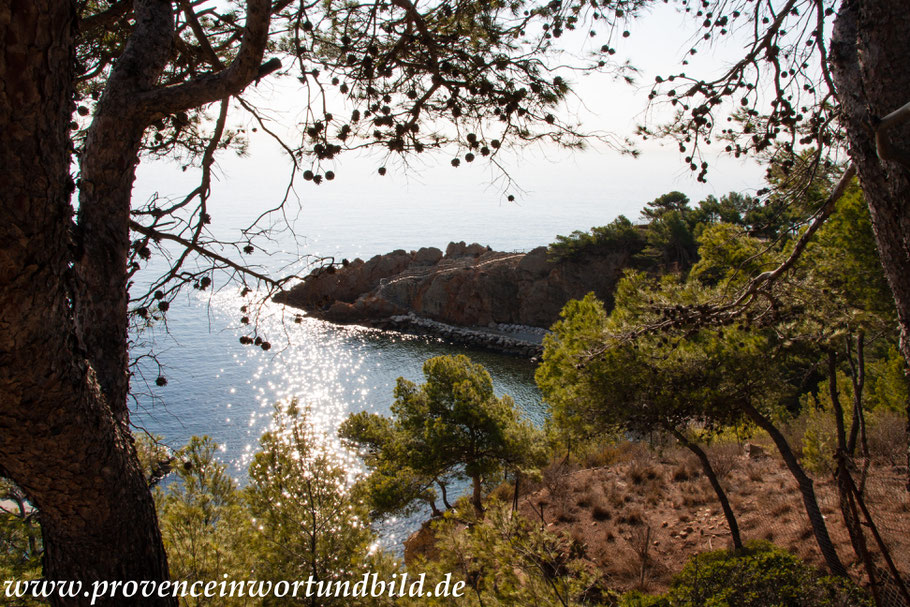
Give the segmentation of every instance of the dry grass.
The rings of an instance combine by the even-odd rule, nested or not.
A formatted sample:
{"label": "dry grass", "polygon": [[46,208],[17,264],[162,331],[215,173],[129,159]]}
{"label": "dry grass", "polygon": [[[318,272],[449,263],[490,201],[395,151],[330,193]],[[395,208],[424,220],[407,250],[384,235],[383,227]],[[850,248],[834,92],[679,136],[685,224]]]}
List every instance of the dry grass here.
{"label": "dry grass", "polygon": [[743,448],[737,443],[732,443],[726,442],[710,446],[706,451],[711,466],[716,476],[720,479],[728,477],[733,470],[742,465]]}
{"label": "dry grass", "polygon": [[899,449],[895,449],[895,445],[907,445],[907,420],[906,415],[892,411],[877,412],[874,418],[870,419],[867,427],[869,452],[873,459],[885,465],[898,466],[906,463],[906,455]]}
{"label": "dry grass", "polygon": [[793,504],[788,501],[780,501],[771,508],[769,513],[773,517],[778,517],[793,511]]}
{"label": "dry grass", "polygon": [[[552,469],[538,491],[522,499],[521,508],[529,519],[540,520],[528,504],[551,503],[544,513],[544,523],[553,530],[566,530],[587,559],[600,570],[613,588],[638,588],[641,577],[641,561],[628,540],[648,526],[652,527],[645,582],[648,592],[666,589],[670,579],[691,556],[700,551],[727,547],[731,542],[727,523],[719,508],[716,495],[694,459],[685,452],[663,453],[663,462],[638,448],[616,448],[610,451],[609,458],[618,458],[611,466],[588,469]],[[769,456],[751,460],[733,447],[712,455],[720,460],[733,460],[720,475],[738,520],[744,539],[769,539],[811,563],[823,566],[795,481],[770,446],[762,445]],[[866,489],[869,505],[893,549],[893,556],[902,570],[910,574],[910,496],[904,488],[905,471],[874,465]],[[829,478],[816,478],[816,489],[820,506],[827,519],[830,534],[845,562],[850,563],[857,580],[863,577],[852,555],[849,538],[841,521],[835,488]]]}
{"label": "dry grass", "polygon": [[592,517],[595,521],[606,521],[611,519],[613,515],[612,511],[602,503],[600,504],[595,504],[592,509],[591,513]]}
{"label": "dry grass", "polygon": [[637,458],[633,459],[631,464],[628,468],[627,477],[633,484],[640,485],[650,480],[655,480],[661,477],[657,462],[648,456],[643,458]]}

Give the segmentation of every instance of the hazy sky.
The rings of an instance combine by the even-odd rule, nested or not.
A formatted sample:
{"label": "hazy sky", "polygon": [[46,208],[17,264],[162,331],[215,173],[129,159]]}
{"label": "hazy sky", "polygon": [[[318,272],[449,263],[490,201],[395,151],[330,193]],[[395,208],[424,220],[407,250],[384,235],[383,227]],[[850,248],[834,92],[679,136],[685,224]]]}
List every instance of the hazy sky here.
{"label": "hazy sky", "polygon": [[[754,164],[722,156],[713,161],[707,184],[697,183],[672,143],[638,142],[642,157],[633,159],[596,143],[589,150],[573,152],[538,146],[501,154],[500,159],[517,185],[507,187],[500,172],[478,161],[453,169],[446,154],[414,157],[410,170],[402,171],[389,163],[389,174],[380,178],[375,169],[385,163],[381,155],[343,154],[335,163],[336,180],[317,186],[298,178],[296,192],[302,208],[297,229],[314,238],[327,218],[362,219],[366,208],[398,215],[397,223],[418,222],[421,209],[450,207],[472,215],[477,222],[505,222],[500,229],[508,229],[508,222],[522,214],[556,212],[562,219],[552,229],[565,230],[564,224],[581,229],[604,224],[621,213],[635,219],[644,203],[668,191],[681,189],[695,201],[707,195],[761,188],[763,170]],[[567,115],[576,115],[586,129],[632,136],[635,125],[645,119],[646,96],[656,73],[679,69],[677,61],[692,46],[687,37],[698,29],[673,9],[661,4],[650,14],[631,24],[632,37],[616,42],[619,57],[629,57],[642,71],[634,87],[600,74],[574,78],[578,97],[570,100]],[[251,136],[248,158],[225,155],[218,162],[218,181],[213,190],[212,206],[216,224],[233,227],[281,199],[291,166],[276,144],[261,132]],[[171,162],[146,162],[140,167],[134,195],[139,203],[154,193],[177,195],[190,189],[198,177],[191,170],[184,173]],[[300,88],[270,81],[261,83],[254,94],[273,110],[269,113],[290,130],[302,117]],[[686,69],[689,74],[702,74],[733,58],[741,46],[731,39],[729,47],[704,51]],[[579,39],[578,49],[568,40],[567,49],[583,54]],[[506,202],[507,193],[516,195],[515,203]]]}

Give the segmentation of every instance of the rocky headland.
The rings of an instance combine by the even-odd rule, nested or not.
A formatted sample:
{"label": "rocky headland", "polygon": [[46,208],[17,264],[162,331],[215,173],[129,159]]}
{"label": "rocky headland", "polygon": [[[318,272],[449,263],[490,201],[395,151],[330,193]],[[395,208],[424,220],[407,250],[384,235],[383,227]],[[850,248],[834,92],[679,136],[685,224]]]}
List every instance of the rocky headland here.
{"label": "rocky headland", "polygon": [[398,250],[366,260],[357,259],[319,268],[294,287],[276,297],[276,301],[303,309],[311,315],[334,323],[367,325],[380,328],[438,335],[446,339],[525,356],[534,356],[540,353],[542,338],[566,302],[592,291],[609,305],[615,285],[633,255],[632,251],[588,256],[555,262],[548,257],[546,246],[526,252],[499,252],[481,244],[449,243],[445,253],[434,247],[412,251]]}

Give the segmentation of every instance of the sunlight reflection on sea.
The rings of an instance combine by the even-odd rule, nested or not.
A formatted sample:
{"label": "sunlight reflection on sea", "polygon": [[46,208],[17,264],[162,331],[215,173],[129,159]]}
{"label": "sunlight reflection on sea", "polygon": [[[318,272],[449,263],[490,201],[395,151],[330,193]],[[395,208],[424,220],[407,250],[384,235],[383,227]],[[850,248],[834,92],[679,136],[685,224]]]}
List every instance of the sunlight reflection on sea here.
{"label": "sunlight reflection on sea", "polygon": [[[210,434],[221,446],[221,456],[234,476],[242,480],[252,456],[258,446],[258,437],[270,427],[273,404],[296,398],[300,406],[308,408],[311,422],[353,474],[361,470],[356,457],[342,447],[336,433],[339,425],[349,413],[363,410],[387,414],[396,380],[400,376],[420,383],[422,362],[433,356],[463,352],[489,368],[498,394],[510,394],[531,419],[541,423],[545,412],[532,378],[534,368],[528,361],[481,351],[473,351],[432,338],[390,333],[357,326],[338,326],[308,317],[294,323],[295,310],[271,303],[262,306],[256,331],[273,346],[269,351],[238,344],[238,338],[247,333],[237,321],[237,312],[250,298],[241,298],[237,289],[227,288],[213,295],[182,297],[173,303],[168,314],[169,332],[163,325],[150,328],[143,337],[155,343],[167,386],[155,389],[155,397],[143,380],[153,385],[159,369],[148,360],[134,379],[139,402],[133,421],[153,433],[163,435],[168,445],[177,448],[193,435]],[[408,519],[388,521],[379,529],[387,545],[395,545],[420,522],[420,515]]]}

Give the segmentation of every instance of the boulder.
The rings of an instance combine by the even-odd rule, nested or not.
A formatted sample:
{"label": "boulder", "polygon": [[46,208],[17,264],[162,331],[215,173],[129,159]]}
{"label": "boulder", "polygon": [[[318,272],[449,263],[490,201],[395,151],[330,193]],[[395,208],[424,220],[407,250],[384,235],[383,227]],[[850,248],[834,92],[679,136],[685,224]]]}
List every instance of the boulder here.
{"label": "boulder", "polygon": [[435,247],[423,247],[414,254],[413,260],[415,264],[424,265],[434,265],[439,262],[443,255],[442,251]]}
{"label": "boulder", "polygon": [[445,258],[451,259],[464,256],[465,254],[466,244],[463,240],[459,242],[451,242],[447,245],[445,253]]}

